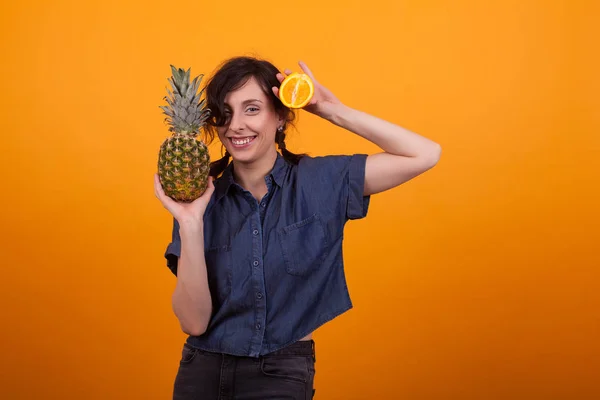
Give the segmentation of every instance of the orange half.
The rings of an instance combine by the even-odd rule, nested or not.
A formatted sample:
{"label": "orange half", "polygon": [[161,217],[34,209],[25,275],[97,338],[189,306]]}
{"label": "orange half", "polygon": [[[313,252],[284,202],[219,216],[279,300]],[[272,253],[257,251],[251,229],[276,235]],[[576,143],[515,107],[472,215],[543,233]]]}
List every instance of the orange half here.
{"label": "orange half", "polygon": [[286,107],[291,108],[301,108],[307,105],[314,95],[314,84],[308,75],[301,73],[294,72],[286,77],[281,84],[279,90],[279,98]]}

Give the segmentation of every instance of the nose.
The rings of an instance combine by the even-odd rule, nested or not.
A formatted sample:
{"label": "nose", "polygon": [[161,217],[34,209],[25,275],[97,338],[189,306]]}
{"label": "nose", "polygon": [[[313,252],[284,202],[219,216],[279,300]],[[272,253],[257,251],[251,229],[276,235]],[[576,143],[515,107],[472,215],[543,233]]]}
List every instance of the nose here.
{"label": "nose", "polygon": [[233,131],[238,133],[243,131],[245,127],[243,116],[234,114],[234,115],[231,116],[231,119],[229,125],[229,129]]}

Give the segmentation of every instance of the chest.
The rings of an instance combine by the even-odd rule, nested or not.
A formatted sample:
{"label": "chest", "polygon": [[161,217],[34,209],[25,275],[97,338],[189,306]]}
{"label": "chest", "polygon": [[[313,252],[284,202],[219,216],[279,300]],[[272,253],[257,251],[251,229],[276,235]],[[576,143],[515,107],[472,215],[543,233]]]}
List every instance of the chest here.
{"label": "chest", "polygon": [[320,206],[310,194],[295,190],[285,190],[274,186],[259,202],[248,192],[239,192],[222,199],[214,207],[205,219],[205,238],[206,260],[209,274],[233,281],[256,275],[272,278],[283,278],[287,275],[298,276],[305,276],[320,265],[327,255],[332,241],[336,235],[333,216],[329,215],[326,208]]}

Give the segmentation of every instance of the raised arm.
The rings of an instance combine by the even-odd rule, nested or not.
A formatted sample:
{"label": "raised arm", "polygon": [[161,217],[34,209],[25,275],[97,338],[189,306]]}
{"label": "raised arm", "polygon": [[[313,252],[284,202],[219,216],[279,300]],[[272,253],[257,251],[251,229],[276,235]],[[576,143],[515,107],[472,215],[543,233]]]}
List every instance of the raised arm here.
{"label": "raised arm", "polygon": [[[343,104],[326,88],[315,79],[314,75],[304,62],[298,62],[301,68],[313,81],[315,88],[313,98],[304,109],[364,138],[379,146],[383,151],[368,157],[366,163],[364,195],[370,195],[391,189],[421,174],[436,165],[441,155],[441,146],[426,138],[392,123],[360,111],[351,108]],[[282,74],[277,75],[280,82],[286,77]],[[279,90],[274,86],[273,91],[277,95]],[[291,70],[284,70],[285,74],[290,74]]]}
{"label": "raised arm", "polygon": [[384,152],[371,155],[367,158],[366,165],[364,195],[370,195],[391,189],[419,175],[435,166],[440,158],[441,152],[440,145],[424,137],[389,122],[357,110],[339,104],[331,107],[331,114],[328,118],[331,122],[356,134],[370,141],[380,147]]}
{"label": "raised arm", "polygon": [[177,267],[177,282],[172,297],[172,306],[174,313],[178,319],[183,332],[190,335],[199,336],[205,332],[209,323],[212,312],[212,302],[208,282],[207,272],[204,249],[204,232],[203,217],[208,202],[214,191],[213,178],[209,178],[209,185],[206,191],[201,197],[190,203],[185,204],[179,203],[166,196],[161,186],[158,175],[155,175],[154,187],[156,196],[177,221],[180,249]]}

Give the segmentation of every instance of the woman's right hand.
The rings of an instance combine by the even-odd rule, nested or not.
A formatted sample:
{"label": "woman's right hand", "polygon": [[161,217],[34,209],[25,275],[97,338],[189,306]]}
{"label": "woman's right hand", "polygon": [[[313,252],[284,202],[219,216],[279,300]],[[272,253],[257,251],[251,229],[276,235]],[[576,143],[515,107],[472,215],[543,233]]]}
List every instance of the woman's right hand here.
{"label": "woman's right hand", "polygon": [[197,199],[189,203],[177,202],[165,194],[161,184],[158,174],[154,174],[154,185],[156,197],[160,200],[163,205],[173,216],[180,224],[189,223],[196,224],[202,223],[205,210],[214,191],[213,177],[208,177],[208,185],[206,191]]}

